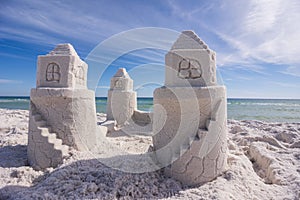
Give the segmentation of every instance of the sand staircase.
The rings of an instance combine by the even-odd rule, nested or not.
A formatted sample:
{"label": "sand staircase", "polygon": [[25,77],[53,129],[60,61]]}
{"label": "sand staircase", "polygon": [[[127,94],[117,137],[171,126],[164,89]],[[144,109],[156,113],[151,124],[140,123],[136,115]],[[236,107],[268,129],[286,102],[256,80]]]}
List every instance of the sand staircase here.
{"label": "sand staircase", "polygon": [[[222,100],[221,100],[215,105],[213,115],[207,120],[205,129],[203,128],[183,134],[179,131],[177,134],[166,146],[159,150],[160,152],[156,155],[155,162],[159,165],[165,167],[182,157],[186,152],[190,152],[191,149],[193,149],[193,154],[198,154],[198,158],[202,158],[209,154],[213,146],[215,141],[218,141],[219,137],[220,128],[218,120],[222,121],[226,120],[217,116],[220,111]],[[196,145],[195,148],[191,146]],[[210,132],[212,134],[207,134]]]}
{"label": "sand staircase", "polygon": [[154,162],[158,165],[162,167],[166,167],[170,164],[177,160],[181,157],[188,151],[189,151],[194,141],[199,141],[200,139],[198,135],[198,131],[194,131],[196,132],[190,132],[190,133],[186,135],[176,136],[167,145],[162,148],[158,150],[160,152],[155,152],[155,156],[152,158]]}
{"label": "sand staircase", "polygon": [[69,147],[67,145],[63,145],[61,139],[57,138],[57,134],[51,131],[53,129],[49,126],[47,126],[47,122],[43,119],[42,115],[38,113],[35,111],[33,111],[31,116],[31,120],[33,120],[33,126],[35,123],[35,127],[31,128],[35,130],[31,135],[32,139],[35,143],[35,147],[33,151],[34,158],[33,160],[37,163],[32,163],[34,167],[35,166],[39,166],[40,168],[55,167],[63,162],[63,158],[67,156],[69,151]]}
{"label": "sand staircase", "polygon": [[176,161],[178,159],[183,156],[184,153],[188,151],[191,147],[193,142],[197,140],[199,140],[199,138],[197,134],[195,135],[189,136],[184,139],[183,140],[182,144],[176,147],[176,145],[174,148],[172,158],[172,162]]}

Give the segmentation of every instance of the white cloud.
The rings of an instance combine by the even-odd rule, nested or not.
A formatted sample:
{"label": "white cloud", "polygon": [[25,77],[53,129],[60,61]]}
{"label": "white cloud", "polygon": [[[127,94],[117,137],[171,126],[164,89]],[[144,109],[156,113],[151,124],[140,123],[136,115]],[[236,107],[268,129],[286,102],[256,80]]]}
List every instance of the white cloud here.
{"label": "white cloud", "polygon": [[[169,5],[172,11],[172,13],[185,20],[198,26],[199,34],[203,34],[210,39],[206,42],[217,52],[217,63],[218,67],[229,66],[236,68],[240,68],[266,75],[266,69],[265,64],[286,65],[293,65],[300,64],[300,30],[300,2],[296,0],[261,0],[239,1],[232,0],[222,1],[210,1],[208,5],[205,3],[200,5],[195,3],[192,9],[175,1],[169,1]],[[216,40],[215,35],[226,44],[221,44]],[[208,31],[214,35],[214,36],[206,36]]]}
{"label": "white cloud", "polygon": [[[174,29],[181,31],[185,29],[194,29],[217,53],[217,64],[220,70],[227,71],[229,76],[225,78],[234,80],[237,73],[241,73],[244,79],[249,77],[256,81],[257,75],[267,79],[274,78],[269,74],[273,71],[268,67],[277,65],[290,66],[285,69],[281,68],[280,73],[300,77],[299,67],[300,63],[300,0],[260,0],[238,1],[234,0],[194,1],[187,3],[180,1],[159,1],[155,4],[146,2],[140,3],[129,2],[121,5],[117,2],[92,2],[78,1],[74,3],[70,1],[52,1],[46,2],[35,0],[25,0],[17,3],[8,1],[1,4],[0,17],[2,23],[0,27],[0,38],[11,40],[50,46],[62,42],[76,42],[78,46],[93,45],[112,35],[134,28],[146,26],[156,26]],[[157,35],[147,35],[143,38],[134,37],[130,40],[122,40],[123,43],[114,43],[112,47],[116,48],[124,46],[124,42],[129,45],[139,41],[131,41],[140,39],[145,42],[145,38],[158,38],[161,49],[168,50],[167,45],[170,40],[165,40]],[[161,66],[156,68],[150,67],[142,73],[148,74],[152,82],[162,83],[164,79],[163,72],[164,68]],[[156,63],[165,63],[162,55],[158,52],[147,54],[132,52],[138,59]],[[132,70],[136,83],[141,84],[146,81],[141,80],[145,77],[140,71],[136,72]],[[105,49],[103,54],[95,60],[105,62],[111,55],[107,56],[109,49]],[[136,60],[128,60],[125,64],[131,65]],[[10,80],[1,79],[0,83],[6,83]],[[7,56],[8,51],[1,55]],[[76,46],[76,51],[81,49]],[[145,44],[151,48],[151,44]],[[104,86],[103,90],[109,87]]]}
{"label": "white cloud", "polygon": [[245,21],[245,27],[244,27],[247,32],[258,33],[264,33],[270,30],[272,30],[278,19],[282,13],[281,4],[284,3],[280,0],[265,0],[261,1],[255,0],[251,2],[250,7],[251,5],[251,9],[249,12]]}
{"label": "white cloud", "polygon": [[296,67],[297,66],[290,66],[284,71],[279,71],[284,74],[293,76],[300,77],[300,66]]}
{"label": "white cloud", "polygon": [[[227,43],[228,48],[223,48],[218,50],[218,62],[219,66],[237,65],[238,64],[257,65],[257,63],[268,63],[282,65],[293,65],[300,64],[300,22],[300,2],[296,0],[267,0],[263,1],[259,0],[253,0],[241,7],[240,8],[238,1],[230,1],[229,5],[224,5],[226,8],[217,8],[214,12],[219,14],[225,20],[220,20],[219,22],[207,23],[207,28],[218,36],[219,38]],[[294,73],[295,69],[289,68],[286,72],[287,75],[292,70]],[[238,11],[234,11],[239,7]],[[230,27],[230,29],[225,27],[224,26]]]}
{"label": "white cloud", "polygon": [[0,17],[5,24],[0,26],[0,38],[13,39],[17,41],[48,44],[55,44],[59,42],[72,39],[89,44],[95,44],[110,36],[132,28],[148,26],[157,26],[166,27],[170,24],[168,14],[161,11],[158,7],[165,6],[163,2],[159,5],[155,5],[150,2],[139,3],[129,2],[124,5],[115,1],[109,1],[105,2],[99,1],[88,2],[84,1],[51,1],[47,2],[35,0],[24,0],[17,3],[9,2],[1,4]]}
{"label": "white cloud", "polygon": [[287,83],[279,82],[271,81],[268,83],[277,85],[281,87],[294,88],[300,88],[300,86],[296,84]]}
{"label": "white cloud", "polygon": [[52,1],[47,3],[39,1],[25,1],[16,3],[4,4],[0,12],[0,18],[8,23],[4,26],[0,26],[0,36],[3,38],[13,39],[24,42],[28,42],[50,44],[55,44],[62,40],[65,38],[73,38],[88,43],[98,42],[107,34],[116,33],[123,29],[126,30],[128,26],[119,21],[115,21],[112,16],[108,18],[103,16],[110,9],[105,10],[106,5],[97,5],[98,3],[89,4],[84,2],[84,3],[77,2],[76,4],[65,2],[58,2]]}

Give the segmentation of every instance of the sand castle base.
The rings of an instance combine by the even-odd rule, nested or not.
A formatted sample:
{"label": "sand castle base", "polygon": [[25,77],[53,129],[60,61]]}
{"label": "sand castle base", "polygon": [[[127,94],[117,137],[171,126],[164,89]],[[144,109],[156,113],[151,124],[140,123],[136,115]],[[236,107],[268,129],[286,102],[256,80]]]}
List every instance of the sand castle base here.
{"label": "sand castle base", "polygon": [[[70,89],[66,88],[62,89],[50,88],[31,89],[31,107],[29,129],[28,153],[30,164],[34,166],[39,166],[43,168],[51,166],[55,166],[59,163],[63,156],[67,155],[67,150],[69,146],[82,151],[93,148],[96,144],[96,126],[95,103],[94,92],[86,89]],[[57,154],[62,154],[59,156],[54,156],[55,152]],[[53,161],[56,159],[60,159],[57,161]]]}

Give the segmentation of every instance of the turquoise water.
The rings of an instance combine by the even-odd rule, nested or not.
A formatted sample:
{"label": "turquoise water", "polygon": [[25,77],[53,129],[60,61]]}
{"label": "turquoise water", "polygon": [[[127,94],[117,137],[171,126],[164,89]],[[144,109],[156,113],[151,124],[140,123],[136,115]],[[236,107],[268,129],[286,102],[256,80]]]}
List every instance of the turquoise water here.
{"label": "turquoise water", "polygon": [[[300,100],[274,99],[228,99],[227,110],[228,108],[228,119],[245,120],[257,120],[273,122],[300,122]],[[22,109],[29,110],[29,97],[0,97],[0,108],[15,109]],[[138,110],[148,111],[152,111],[153,99],[151,98],[138,98]],[[97,112],[105,113],[106,109],[106,103],[107,99],[102,97],[96,97],[96,106]]]}
{"label": "turquoise water", "polygon": [[286,99],[228,99],[227,107],[228,113],[228,119],[247,120],[256,120],[274,122],[300,122],[300,100]]}
{"label": "turquoise water", "polygon": [[0,108],[14,109],[18,109],[27,110],[29,109],[29,97],[0,97]]}

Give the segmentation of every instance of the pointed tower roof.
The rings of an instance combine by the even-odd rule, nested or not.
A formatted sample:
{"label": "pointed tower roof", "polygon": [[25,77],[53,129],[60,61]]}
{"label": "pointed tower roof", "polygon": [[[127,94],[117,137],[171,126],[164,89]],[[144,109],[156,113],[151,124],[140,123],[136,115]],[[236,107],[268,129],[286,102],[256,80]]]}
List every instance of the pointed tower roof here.
{"label": "pointed tower roof", "polygon": [[68,55],[78,56],[74,48],[71,44],[67,43],[65,44],[59,44],[48,54],[46,55],[63,55],[70,56]]}
{"label": "pointed tower roof", "polygon": [[179,37],[173,45],[171,49],[171,50],[182,49],[200,49],[209,50],[209,49],[208,45],[203,42],[197,35],[194,31],[190,30],[186,30],[181,33]]}
{"label": "pointed tower roof", "polygon": [[119,68],[115,75],[112,77],[116,77],[121,78],[119,77],[126,78],[130,78],[125,68]]}

